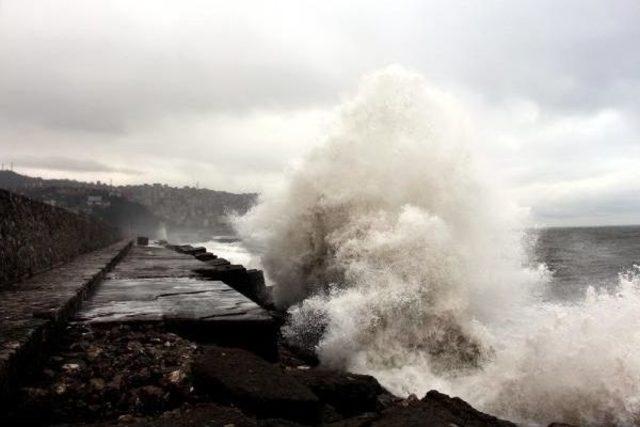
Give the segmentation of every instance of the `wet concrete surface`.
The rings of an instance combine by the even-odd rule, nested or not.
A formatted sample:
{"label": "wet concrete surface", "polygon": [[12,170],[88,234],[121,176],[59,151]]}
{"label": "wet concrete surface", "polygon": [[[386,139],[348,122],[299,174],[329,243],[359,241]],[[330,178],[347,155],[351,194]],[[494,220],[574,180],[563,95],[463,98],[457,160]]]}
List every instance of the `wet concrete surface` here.
{"label": "wet concrete surface", "polygon": [[195,270],[203,267],[203,263],[194,258],[193,256],[182,254],[160,247],[148,246],[150,247],[137,246],[117,267],[107,278],[112,279],[175,278],[182,277],[191,277],[195,278],[200,276]]}
{"label": "wet concrete surface", "polygon": [[201,321],[214,321],[219,318],[242,320],[263,320],[270,321],[271,318],[267,312],[227,285],[218,281],[209,281],[192,278],[169,277],[169,278],[120,279],[108,279],[90,300],[86,302],[81,311],[76,315],[76,320],[92,323],[104,322],[153,321],[177,319],[189,319]]}
{"label": "wet concrete surface", "polygon": [[0,290],[0,396],[8,396],[20,376],[37,364],[39,358],[49,347],[66,321],[72,316],[90,289],[97,285],[107,272],[129,248],[129,241],[123,241],[97,251],[81,256],[66,264]]}
{"label": "wet concrete surface", "polygon": [[275,345],[278,325],[269,312],[223,282],[207,278],[206,270],[211,268],[191,255],[178,253],[163,247],[145,246],[135,246],[129,253],[108,275],[106,279],[83,305],[73,321],[89,324],[162,323],[173,330],[198,341],[237,346],[249,349],[270,359],[277,357]]}

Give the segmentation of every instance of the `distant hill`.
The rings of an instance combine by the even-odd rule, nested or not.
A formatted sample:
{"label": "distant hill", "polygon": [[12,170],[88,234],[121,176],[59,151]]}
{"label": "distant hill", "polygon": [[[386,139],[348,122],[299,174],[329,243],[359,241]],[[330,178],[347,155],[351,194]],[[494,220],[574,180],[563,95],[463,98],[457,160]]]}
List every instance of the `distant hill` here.
{"label": "distant hill", "polygon": [[115,224],[126,230],[153,235],[159,227],[164,226],[172,231],[189,231],[218,233],[230,231],[225,218],[231,212],[243,214],[256,202],[257,194],[253,193],[237,194],[228,192],[188,187],[177,188],[161,184],[153,184],[113,186],[98,181],[94,183],[63,179],[46,179],[22,175],[12,171],[2,170],[0,174],[0,187],[20,194],[74,211],[92,214]]}

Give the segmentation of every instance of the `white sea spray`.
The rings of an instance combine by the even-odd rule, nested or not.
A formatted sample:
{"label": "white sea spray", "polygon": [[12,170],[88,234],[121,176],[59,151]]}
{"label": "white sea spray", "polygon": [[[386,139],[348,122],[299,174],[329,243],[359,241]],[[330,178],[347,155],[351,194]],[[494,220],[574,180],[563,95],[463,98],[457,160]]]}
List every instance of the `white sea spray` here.
{"label": "white sea spray", "polygon": [[633,272],[621,276],[618,294],[590,291],[583,303],[568,305],[545,302],[536,297],[547,278],[545,267],[530,267],[522,240],[521,212],[494,187],[472,158],[474,139],[463,109],[445,92],[434,87],[419,75],[395,66],[365,77],[356,95],[342,106],[335,126],[321,145],[290,175],[283,192],[264,196],[261,203],[236,223],[247,245],[263,249],[261,261],[275,286],[276,303],[290,309],[291,317],[284,334],[296,345],[314,347],[324,365],[374,375],[390,390],[403,396],[435,389],[462,397],[479,408],[516,421],[542,424],[551,420],[587,424],[634,424],[640,397],[640,296],[638,276]]}

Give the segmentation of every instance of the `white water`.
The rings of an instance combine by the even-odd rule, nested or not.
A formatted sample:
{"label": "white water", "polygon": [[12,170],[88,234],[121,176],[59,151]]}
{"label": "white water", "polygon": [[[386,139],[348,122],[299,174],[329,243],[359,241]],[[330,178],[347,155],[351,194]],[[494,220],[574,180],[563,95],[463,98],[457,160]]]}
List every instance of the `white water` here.
{"label": "white water", "polygon": [[206,241],[191,243],[194,247],[201,246],[206,248],[208,252],[210,252],[221,258],[223,258],[229,261],[233,264],[239,264],[249,269],[262,269],[259,258],[249,253],[240,241],[230,241],[226,239],[222,240],[211,239]]}
{"label": "white water", "polygon": [[462,397],[480,409],[520,422],[632,423],[640,408],[640,285],[634,274],[622,277],[619,295],[590,293],[584,302],[570,307],[541,302],[535,295],[546,280],[545,269],[528,269],[522,243],[518,210],[503,200],[474,163],[469,146],[474,142],[461,110],[447,94],[429,85],[422,77],[394,66],[365,78],[356,96],[341,107],[338,121],[324,145],[311,154],[289,178],[285,191],[268,196],[237,224],[248,246],[266,248],[261,260],[275,286],[275,297],[281,306],[291,306],[292,320],[285,331],[292,343],[315,346],[323,364],[376,376],[387,388],[401,396],[435,389]]}

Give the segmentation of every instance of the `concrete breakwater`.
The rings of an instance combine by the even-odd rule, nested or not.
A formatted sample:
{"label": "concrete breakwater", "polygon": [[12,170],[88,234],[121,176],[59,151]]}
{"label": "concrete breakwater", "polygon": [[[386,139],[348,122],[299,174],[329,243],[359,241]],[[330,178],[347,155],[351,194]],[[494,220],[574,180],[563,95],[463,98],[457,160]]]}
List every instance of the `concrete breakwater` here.
{"label": "concrete breakwater", "polygon": [[120,237],[118,230],[106,224],[89,217],[75,214],[65,210],[26,198],[4,190],[0,190],[0,288],[29,276],[73,259],[82,254],[102,248],[117,241]]}
{"label": "concrete breakwater", "polygon": [[51,350],[59,339],[67,323],[76,312],[83,300],[100,282],[109,270],[115,266],[131,247],[131,242],[124,240],[91,253],[82,255],[64,265],[34,276],[12,286],[6,286],[0,290],[0,411],[10,402],[9,397],[23,378],[37,368],[47,352]]}
{"label": "concrete breakwater", "polygon": [[190,245],[172,245],[165,242],[165,247],[172,249],[180,253],[188,254],[205,263],[208,268],[196,269],[199,273],[213,280],[219,280],[227,284],[258,304],[269,309],[273,309],[273,305],[271,295],[269,290],[265,284],[264,275],[261,270],[253,269],[247,269],[243,266],[238,264],[231,264],[231,262],[207,251],[205,247],[194,247]]}
{"label": "concrete breakwater", "polygon": [[79,215],[5,191],[0,189],[0,407],[4,406],[22,376],[39,362],[42,356],[57,341],[59,334],[71,316],[75,313],[83,299],[128,250],[132,244],[128,241],[118,241],[119,231],[92,218]]}
{"label": "concrete breakwater", "polygon": [[145,324],[154,324],[198,342],[244,348],[256,353],[269,360],[277,360],[277,339],[278,323],[269,311],[225,283],[222,279],[244,286],[254,277],[241,267],[231,270],[225,270],[226,266],[210,266],[187,253],[172,251],[158,245],[136,245],[126,257],[111,271],[93,295],[87,300],[74,320],[92,325]]}
{"label": "concrete breakwater", "polygon": [[511,426],[515,425],[474,409],[464,401],[431,390],[422,397],[396,398],[370,376],[325,369],[280,342],[278,334],[281,316],[271,311],[270,297],[259,272],[245,269],[198,247],[151,243],[139,238],[137,246],[128,241],[77,258],[74,262],[37,275],[10,290],[1,291],[0,306],[12,315],[0,321],[0,375],[5,393],[0,405],[0,422],[7,425],[146,426],[338,426]]}
{"label": "concrete breakwater", "polygon": [[[12,383],[12,404],[1,411],[0,418],[11,425],[46,425],[62,423],[76,425],[198,426],[203,425],[272,426],[322,425],[345,426],[448,426],[452,425],[509,426],[513,424],[475,410],[460,400],[432,391],[423,398],[400,399],[387,392],[373,377],[323,369],[312,365],[278,341],[279,320],[270,309],[268,295],[259,273],[236,266],[203,249],[188,246],[146,245],[144,239],[127,251],[120,249],[117,258],[81,258],[75,267],[58,268],[30,279],[34,283],[47,283],[46,288],[36,288],[41,296],[56,295],[63,283],[51,281],[55,274],[66,272],[66,281],[95,262],[109,265],[92,281],[94,289],[74,316],[77,304],[70,306],[59,299],[58,306],[71,307],[63,312],[52,308],[42,314],[31,307],[23,312],[44,317],[38,321],[71,321],[61,335],[50,335],[49,347],[29,337],[23,344],[8,341],[17,331],[0,330],[3,348],[28,347],[40,351],[41,364],[31,366],[29,375],[24,375],[25,364],[13,363],[17,375]],[[24,320],[21,331],[28,338],[39,326]],[[26,352],[18,351],[11,356],[14,362],[25,360]],[[22,300],[16,299],[11,306],[19,307]]]}
{"label": "concrete breakwater", "polygon": [[116,241],[119,233],[102,223],[8,193],[0,192],[0,379],[0,425],[78,425],[197,426],[201,425],[268,426],[327,425],[336,426],[510,426],[514,424],[477,411],[461,400],[431,390],[423,397],[398,398],[389,393],[372,376],[322,369],[313,358],[280,342],[279,328],[286,316],[273,310],[270,293],[259,270],[248,269],[198,247],[149,241],[145,239]]}

